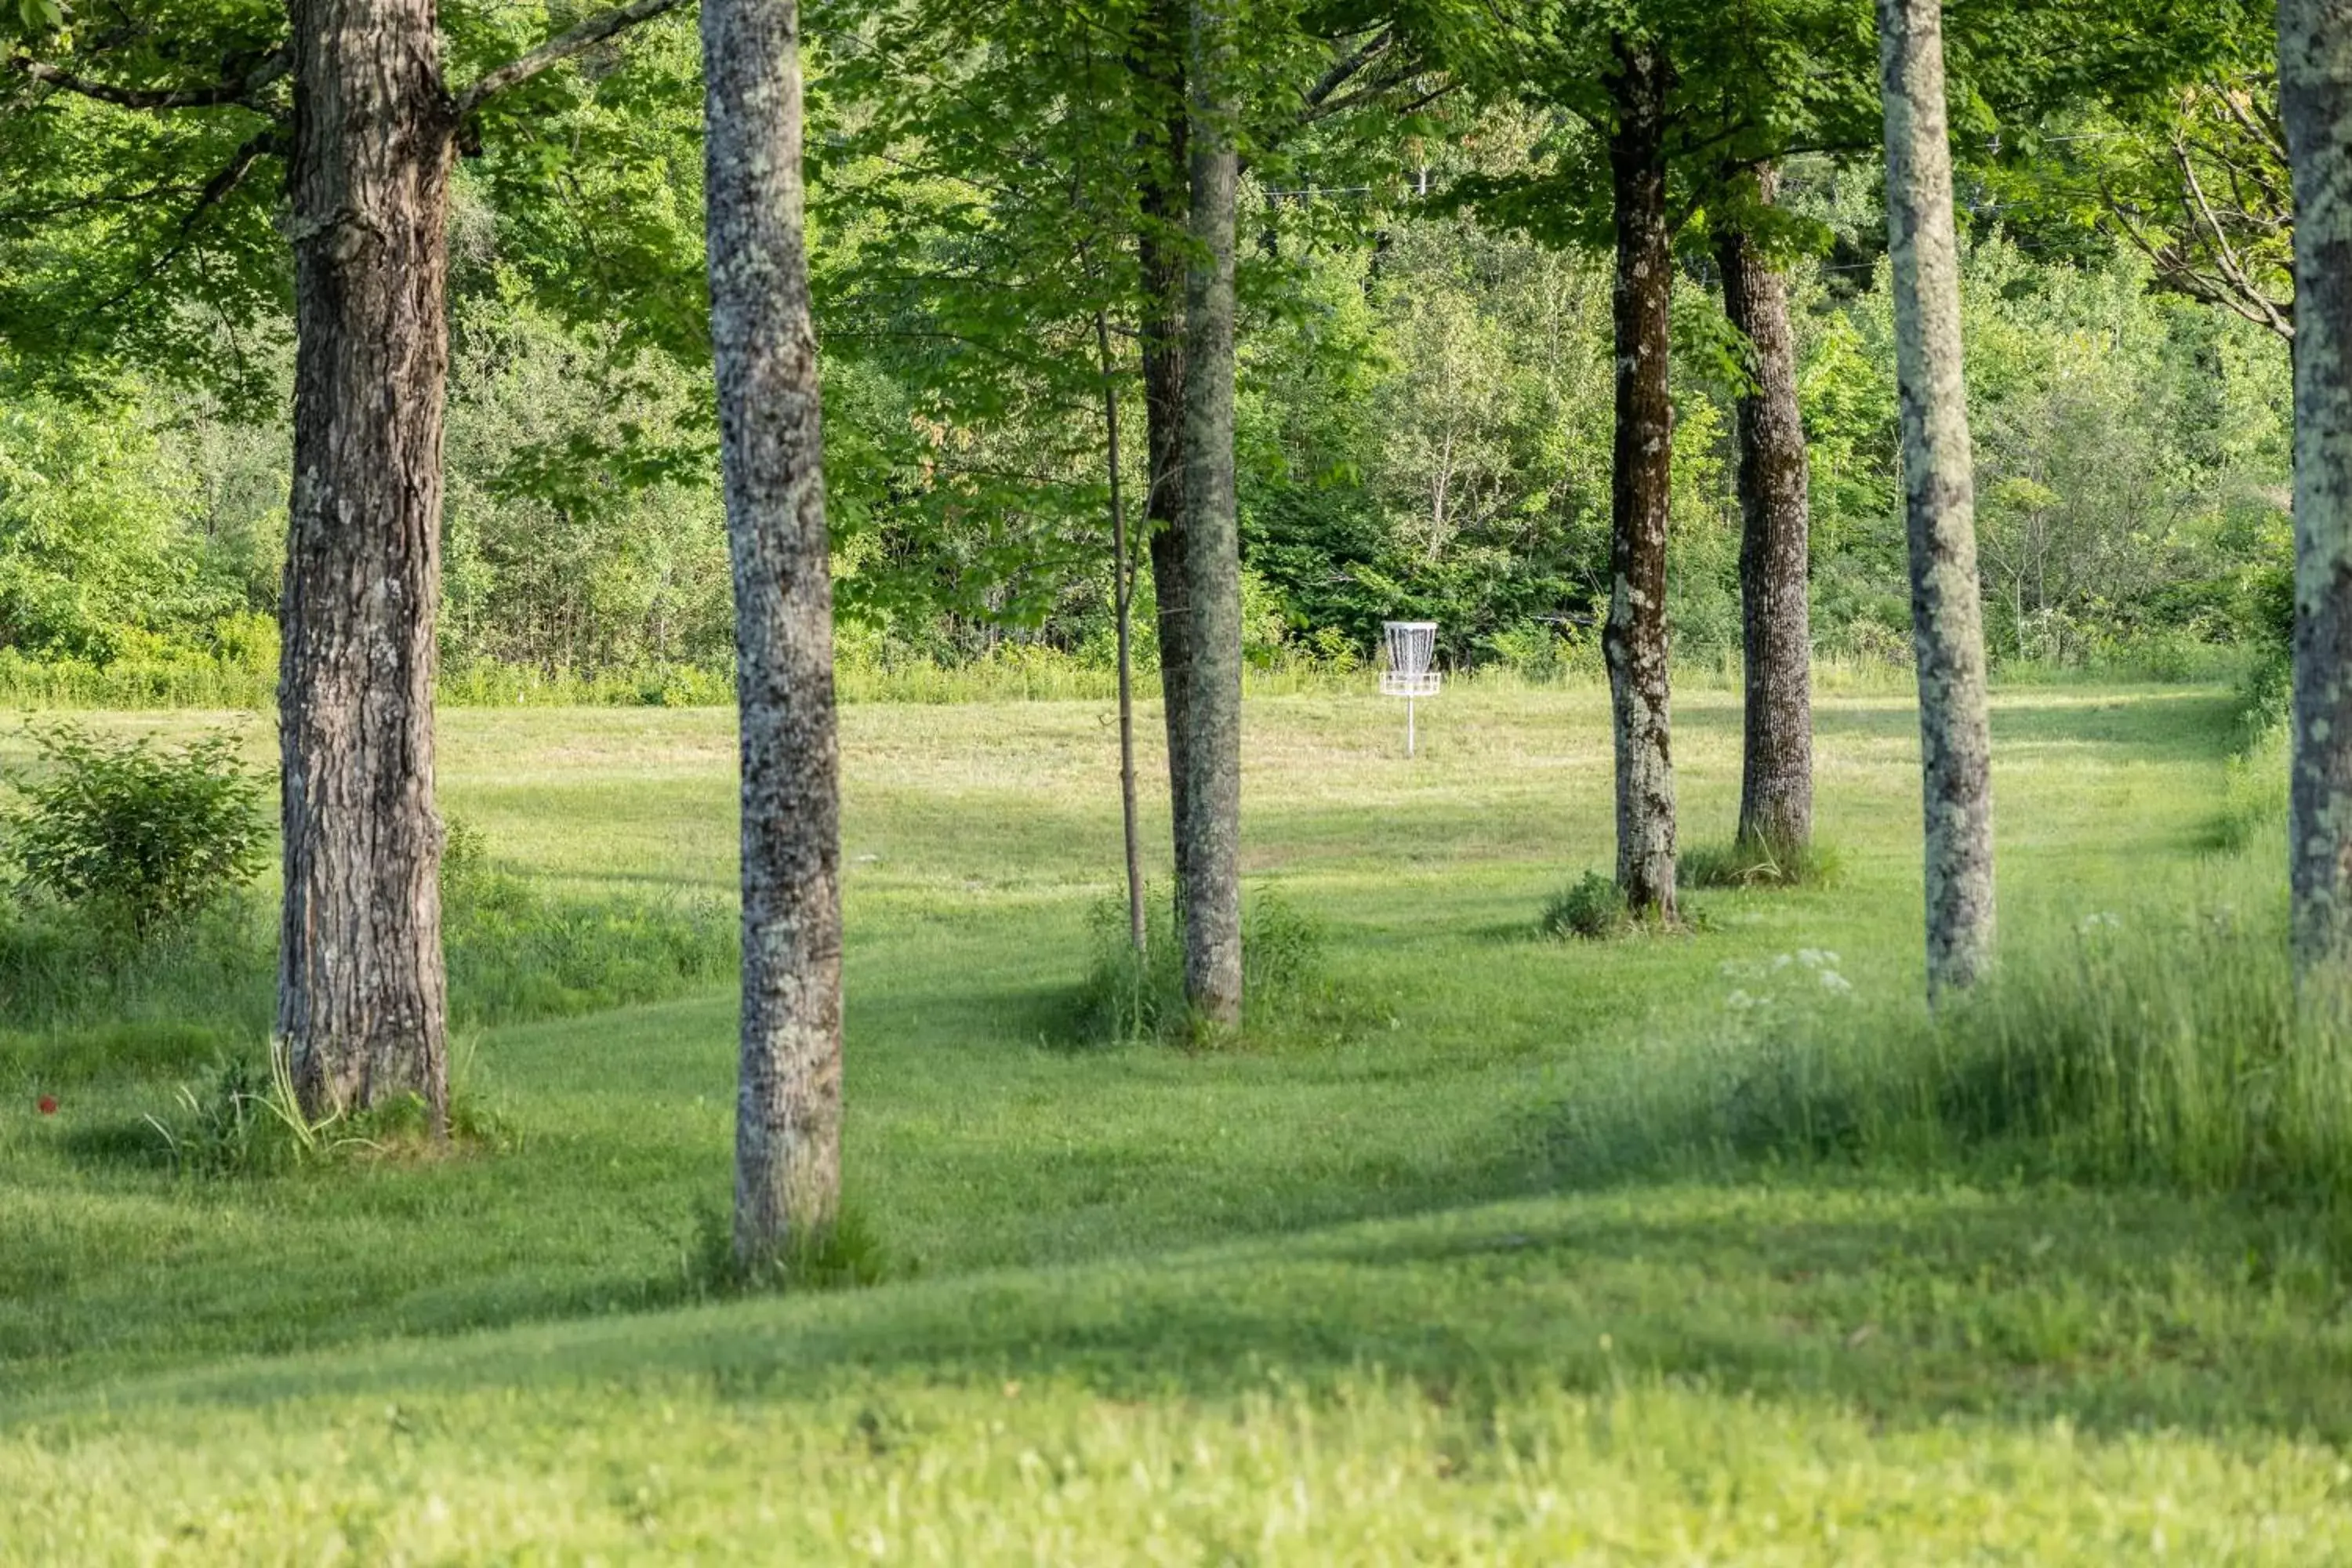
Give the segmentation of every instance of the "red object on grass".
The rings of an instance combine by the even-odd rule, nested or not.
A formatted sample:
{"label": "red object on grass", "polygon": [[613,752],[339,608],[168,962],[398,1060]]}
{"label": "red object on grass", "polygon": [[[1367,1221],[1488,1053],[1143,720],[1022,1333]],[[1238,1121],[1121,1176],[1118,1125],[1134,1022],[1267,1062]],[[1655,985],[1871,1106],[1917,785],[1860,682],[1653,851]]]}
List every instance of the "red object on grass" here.
{"label": "red object on grass", "polygon": [[46,1116],[57,1113],[58,1103],[55,1096],[42,1095],[37,1101],[38,1113]]}

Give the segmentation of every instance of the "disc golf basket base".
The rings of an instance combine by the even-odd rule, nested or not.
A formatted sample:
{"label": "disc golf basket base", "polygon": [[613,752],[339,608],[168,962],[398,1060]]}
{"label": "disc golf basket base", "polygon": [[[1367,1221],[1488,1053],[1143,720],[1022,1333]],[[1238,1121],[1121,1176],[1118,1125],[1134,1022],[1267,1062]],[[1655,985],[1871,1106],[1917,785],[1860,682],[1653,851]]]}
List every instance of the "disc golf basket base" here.
{"label": "disc golf basket base", "polygon": [[1415,700],[1437,695],[1441,679],[1433,666],[1436,623],[1428,622],[1385,622],[1382,628],[1386,667],[1380,676],[1380,689],[1382,695],[1405,700],[1407,755],[1412,758],[1416,752]]}

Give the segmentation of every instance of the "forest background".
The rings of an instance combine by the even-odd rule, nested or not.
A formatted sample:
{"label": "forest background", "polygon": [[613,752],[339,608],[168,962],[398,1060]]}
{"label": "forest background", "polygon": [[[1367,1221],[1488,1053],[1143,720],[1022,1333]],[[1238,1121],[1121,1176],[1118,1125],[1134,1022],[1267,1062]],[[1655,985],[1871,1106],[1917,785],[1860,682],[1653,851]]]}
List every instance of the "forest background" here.
{"label": "forest background", "polygon": [[[1611,441],[1610,276],[1607,256],[1488,222],[1449,194],[1558,163],[1559,122],[1441,102],[1364,133],[1310,133],[1244,178],[1239,441],[1247,658],[1256,669],[1352,671],[1371,659],[1382,618],[1436,619],[1446,665],[1547,677],[1600,666],[1595,623],[1607,597]],[[700,151],[691,97],[662,90],[692,67],[690,24],[659,23],[626,54],[565,81],[564,142],[461,162],[454,231],[443,665],[446,698],[723,701],[733,656],[727,551],[701,337]],[[1024,251],[997,147],[910,138],[857,69],[855,36],[814,29],[812,236],[847,695],[895,670],[1107,679],[1115,647],[1100,371],[1087,310],[1087,229],[1071,223],[1066,254]],[[2172,678],[2283,642],[2288,610],[2290,362],[2279,334],[2174,288],[2103,208],[1987,144],[1962,177],[1966,329],[1990,651],[1998,669],[2102,666]],[[262,703],[274,682],[289,461],[290,322],[266,310],[212,311],[204,285],[156,276],[114,304],[169,319],[144,341],[116,327],[116,351],[0,363],[0,692]],[[1813,634],[1820,657],[1895,670],[1910,660],[1883,190],[1874,160],[1804,154],[1782,170],[1799,383],[1811,460]],[[1692,225],[1675,300],[1675,489],[1669,613],[1679,662],[1736,670],[1739,642],[1734,407],[1745,373],[1701,225]],[[1129,495],[1144,486],[1141,395],[1122,403]],[[0,210],[0,244],[22,249],[43,216]],[[1149,574],[1136,617],[1140,663],[1153,663]],[[1132,342],[1115,342],[1110,380],[1134,377]],[[2076,137],[2129,142],[2127,131],[2086,121]]]}

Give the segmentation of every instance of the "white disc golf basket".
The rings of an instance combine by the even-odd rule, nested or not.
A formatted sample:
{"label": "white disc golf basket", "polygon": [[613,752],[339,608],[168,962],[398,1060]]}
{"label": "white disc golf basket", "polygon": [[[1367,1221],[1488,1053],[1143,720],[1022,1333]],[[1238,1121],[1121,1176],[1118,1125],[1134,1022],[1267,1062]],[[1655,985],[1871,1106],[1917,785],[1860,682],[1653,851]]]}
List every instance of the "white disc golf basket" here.
{"label": "white disc golf basket", "polygon": [[1403,698],[1407,710],[1407,752],[1410,758],[1415,752],[1414,702],[1418,699],[1436,696],[1441,679],[1433,666],[1437,627],[1436,623],[1391,621],[1382,624],[1386,666],[1380,677],[1380,689],[1384,696]]}

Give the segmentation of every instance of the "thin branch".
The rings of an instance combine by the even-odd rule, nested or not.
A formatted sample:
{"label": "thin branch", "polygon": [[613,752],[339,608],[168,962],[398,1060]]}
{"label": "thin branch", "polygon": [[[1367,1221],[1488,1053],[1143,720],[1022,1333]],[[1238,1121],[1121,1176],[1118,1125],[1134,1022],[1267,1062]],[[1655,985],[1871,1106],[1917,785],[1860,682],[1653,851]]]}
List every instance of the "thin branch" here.
{"label": "thin branch", "polygon": [[127,109],[151,110],[237,105],[258,109],[257,97],[262,90],[288,74],[291,67],[290,48],[281,44],[243,78],[194,87],[158,89],[129,88],[80,76],[52,64],[20,53],[10,58],[9,66],[24,77],[50,88]]}
{"label": "thin branch", "polygon": [[679,7],[687,0],[635,0],[603,13],[580,24],[511,61],[492,69],[455,97],[454,115],[462,121],[490,97],[542,72],[631,27]]}
{"label": "thin branch", "polygon": [[2215,245],[2216,263],[2225,279],[2249,300],[2256,304],[2270,319],[2267,324],[2282,337],[2293,338],[2293,328],[2246,273],[2238,254],[2209,201],[2185,147],[2176,143],[2174,153],[2186,189]]}

